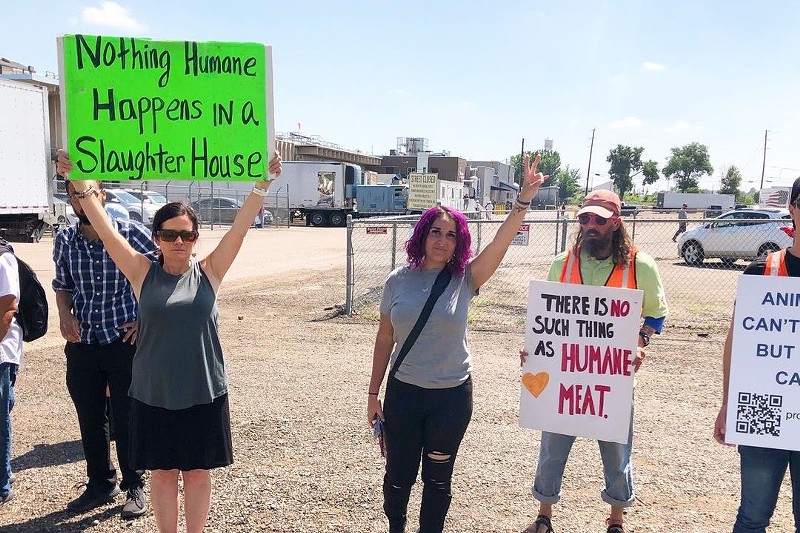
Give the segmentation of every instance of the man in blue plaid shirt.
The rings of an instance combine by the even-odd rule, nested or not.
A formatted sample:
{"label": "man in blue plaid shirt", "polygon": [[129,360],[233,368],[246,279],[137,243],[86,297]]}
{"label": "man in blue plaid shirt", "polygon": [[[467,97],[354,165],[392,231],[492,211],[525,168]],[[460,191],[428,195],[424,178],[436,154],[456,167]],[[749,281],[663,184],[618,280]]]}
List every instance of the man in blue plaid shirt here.
{"label": "man in blue plaid shirt", "polygon": [[[82,211],[72,184],[67,183],[67,192],[79,223],[59,231],[54,240],[55,279],[52,284],[56,294],[61,334],[66,340],[66,383],[77,412],[88,477],[85,492],[67,504],[68,509],[75,512],[85,512],[113,500],[121,489],[128,492],[121,516],[127,519],[139,517],[146,511],[143,474],[129,468],[129,423],[130,401],[128,396],[137,330],[137,304],[131,286],[110,258],[97,234]],[[112,223],[135,249],[157,260],[157,250],[149,230],[138,222],[112,219]],[[110,457],[109,423],[106,413],[106,389],[108,385],[114,418],[118,460],[123,479],[117,488],[117,474]],[[92,186],[100,191],[100,200],[104,201],[105,195],[100,184],[95,182]]]}

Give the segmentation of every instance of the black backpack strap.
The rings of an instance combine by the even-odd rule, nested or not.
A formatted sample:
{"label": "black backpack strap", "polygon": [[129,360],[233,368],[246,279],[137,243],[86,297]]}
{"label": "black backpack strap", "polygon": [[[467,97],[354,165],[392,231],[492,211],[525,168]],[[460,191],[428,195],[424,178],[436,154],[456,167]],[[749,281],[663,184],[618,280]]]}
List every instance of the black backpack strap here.
{"label": "black backpack strap", "polygon": [[452,274],[447,266],[437,275],[429,296],[414,326],[405,341],[389,373],[389,380],[395,375],[400,365],[414,344],[429,318],[433,307],[438,299],[449,284]]}

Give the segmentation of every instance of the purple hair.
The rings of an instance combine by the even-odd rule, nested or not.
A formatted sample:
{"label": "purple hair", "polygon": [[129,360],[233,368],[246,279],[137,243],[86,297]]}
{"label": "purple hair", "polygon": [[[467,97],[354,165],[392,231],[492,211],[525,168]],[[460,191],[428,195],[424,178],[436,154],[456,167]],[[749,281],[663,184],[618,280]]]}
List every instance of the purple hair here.
{"label": "purple hair", "polygon": [[425,257],[425,241],[434,222],[440,218],[449,218],[455,221],[457,242],[455,251],[447,266],[455,276],[463,276],[469,261],[472,256],[471,243],[471,238],[466,217],[456,209],[441,206],[437,206],[429,209],[423,213],[416,225],[411,237],[405,244],[409,266],[419,268],[422,264]]}

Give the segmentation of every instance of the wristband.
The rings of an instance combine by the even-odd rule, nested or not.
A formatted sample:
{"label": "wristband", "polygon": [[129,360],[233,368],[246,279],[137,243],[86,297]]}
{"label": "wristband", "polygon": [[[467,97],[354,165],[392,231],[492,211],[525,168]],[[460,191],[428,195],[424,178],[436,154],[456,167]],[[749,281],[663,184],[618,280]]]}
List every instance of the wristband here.
{"label": "wristband", "polygon": [[254,186],[252,190],[252,193],[256,194],[262,197],[266,197],[268,193],[267,190]]}
{"label": "wristband", "polygon": [[519,196],[518,196],[515,201],[517,203],[523,206],[530,206],[531,202],[532,201],[528,201],[526,202],[521,200]]}
{"label": "wristband", "polygon": [[376,392],[374,393],[372,392],[368,392],[368,395],[371,396],[377,396],[380,394]]}
{"label": "wristband", "polygon": [[98,195],[98,191],[93,188],[90,184],[87,189],[83,191],[78,192],[76,191],[73,196],[79,199],[83,199],[91,195],[97,196]]}

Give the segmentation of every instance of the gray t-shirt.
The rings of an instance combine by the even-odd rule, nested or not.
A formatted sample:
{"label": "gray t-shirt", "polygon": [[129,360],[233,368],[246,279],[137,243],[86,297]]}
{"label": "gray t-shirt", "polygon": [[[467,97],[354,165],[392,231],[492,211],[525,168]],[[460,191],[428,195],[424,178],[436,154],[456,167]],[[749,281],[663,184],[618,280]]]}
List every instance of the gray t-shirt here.
{"label": "gray t-shirt", "polygon": [[227,392],[227,380],[222,351],[218,336],[216,295],[210,282],[197,261],[193,259],[188,271],[180,275],[172,275],[164,271],[160,263],[153,263],[142,285],[139,307],[137,347],[133,362],[132,378],[129,395],[135,399],[151,406],[174,410],[184,409],[197,405],[210,403]]}
{"label": "gray t-shirt", "polygon": [[[421,387],[435,389],[456,387],[468,379],[472,369],[471,359],[467,344],[466,328],[469,304],[476,292],[472,285],[471,271],[469,265],[463,277],[453,276],[448,286],[437,301],[426,324],[415,343],[399,367],[396,377],[400,381]],[[405,266],[397,269],[390,274],[386,282],[380,307],[381,314],[390,316],[393,329],[395,345],[391,357],[389,369],[391,368],[408,335],[416,322],[429,295],[435,280],[440,270],[418,270]]]}

